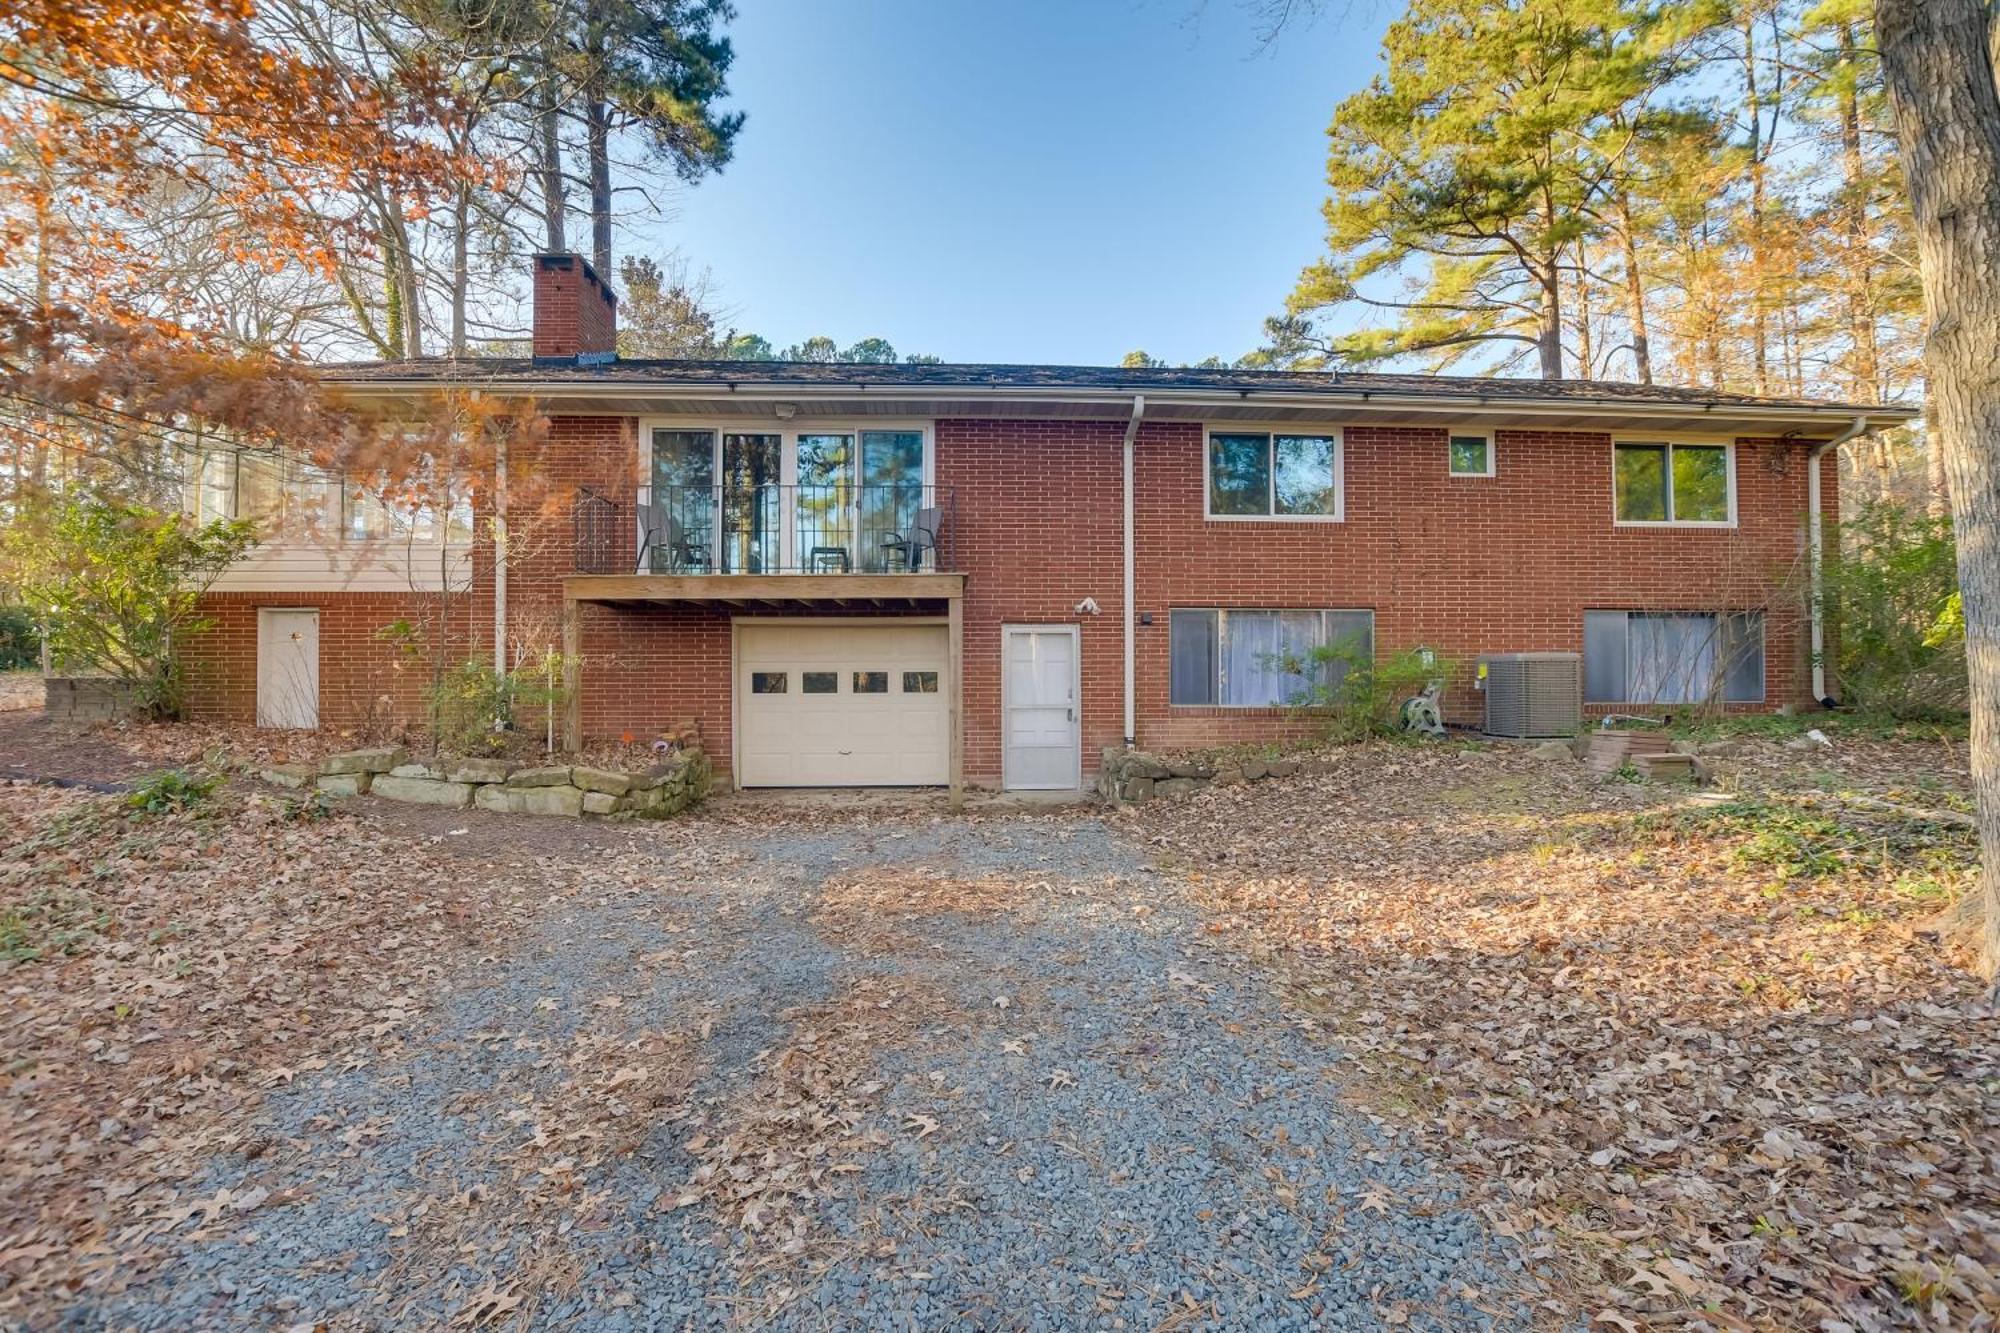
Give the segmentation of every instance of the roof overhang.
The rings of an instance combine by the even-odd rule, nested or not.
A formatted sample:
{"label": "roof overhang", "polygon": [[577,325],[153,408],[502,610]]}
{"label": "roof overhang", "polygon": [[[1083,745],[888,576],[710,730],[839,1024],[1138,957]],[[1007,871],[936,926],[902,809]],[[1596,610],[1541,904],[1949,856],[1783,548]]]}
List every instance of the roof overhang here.
{"label": "roof overhang", "polygon": [[1335,385],[1323,389],[1093,388],[972,384],[925,386],[867,383],[652,383],[511,377],[493,380],[348,379],[328,383],[334,394],[356,406],[389,412],[414,411],[445,390],[532,398],[548,414],[736,418],[751,421],[840,418],[1024,418],[1125,421],[1136,393],[1145,393],[1147,420],[1390,425],[1498,424],[1541,429],[1602,430],[1618,425],[1705,434],[1830,436],[1863,419],[1867,431],[1905,425],[1921,414],[1916,408],[1773,402],[1658,400],[1612,396],[1529,397],[1504,393],[1418,392]]}

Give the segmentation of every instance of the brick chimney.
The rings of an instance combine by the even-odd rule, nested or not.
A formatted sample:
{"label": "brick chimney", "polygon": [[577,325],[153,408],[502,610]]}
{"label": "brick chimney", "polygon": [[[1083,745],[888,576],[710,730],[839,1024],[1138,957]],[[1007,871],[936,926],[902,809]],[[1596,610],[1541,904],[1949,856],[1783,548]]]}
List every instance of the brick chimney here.
{"label": "brick chimney", "polygon": [[534,259],[532,356],[536,362],[592,364],[616,359],[616,296],[583,257],[572,254],[540,254]]}

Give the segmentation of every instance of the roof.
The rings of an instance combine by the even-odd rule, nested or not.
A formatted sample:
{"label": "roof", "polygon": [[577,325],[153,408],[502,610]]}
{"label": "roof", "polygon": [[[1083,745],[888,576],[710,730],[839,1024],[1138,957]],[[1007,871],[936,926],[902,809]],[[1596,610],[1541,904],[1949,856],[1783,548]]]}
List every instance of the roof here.
{"label": "roof", "polygon": [[362,395],[406,397],[443,387],[508,389],[569,402],[588,397],[599,410],[671,413],[727,398],[742,406],[795,396],[816,405],[869,403],[871,411],[983,411],[996,402],[1014,403],[1014,410],[1077,415],[1080,406],[1101,417],[1108,401],[1148,394],[1147,416],[1246,416],[1254,411],[1289,417],[1329,411],[1377,411],[1532,414],[1555,425],[1554,417],[1617,415],[1747,428],[1751,422],[1846,422],[1865,416],[1871,428],[1899,424],[1919,414],[1914,406],[1853,404],[1787,397],[1759,397],[1684,387],[1603,381],[1523,379],[1413,374],[987,364],[887,364],[609,359],[591,364],[520,357],[459,359],[432,358],[335,364],[319,368],[325,381]]}
{"label": "roof", "polygon": [[323,377],[334,382],[476,383],[557,382],[583,384],[738,385],[1067,388],[1145,392],[1149,389],[1316,392],[1345,395],[1372,391],[1540,401],[1574,399],[1812,407],[1857,413],[1882,411],[1882,406],[1786,397],[1762,397],[1682,387],[1597,380],[1539,380],[1445,375],[961,363],[936,364],[624,359],[589,365],[513,357],[454,360],[440,358],[344,363],[321,368]]}

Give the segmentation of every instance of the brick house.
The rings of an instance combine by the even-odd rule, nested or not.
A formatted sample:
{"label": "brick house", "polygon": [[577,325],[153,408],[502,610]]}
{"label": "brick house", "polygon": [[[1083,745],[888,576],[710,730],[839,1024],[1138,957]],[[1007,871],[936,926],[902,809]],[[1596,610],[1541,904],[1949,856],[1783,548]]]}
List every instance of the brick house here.
{"label": "brick house", "polygon": [[[352,484],[223,456],[203,460],[195,501],[206,513],[241,512],[276,495],[338,514],[312,541],[270,540],[218,584],[207,605],[216,626],[197,648],[201,713],[270,725],[352,725],[417,709],[422,686],[381,632],[399,618],[434,613],[473,657],[525,638],[557,636],[579,662],[564,730],[572,743],[697,721],[720,768],[742,785],[953,785],[1066,788],[1091,781],[1100,746],[1178,747],[1291,737],[1309,724],[1287,705],[1308,682],[1292,669],[1310,647],[1328,642],[1379,655],[1423,645],[1464,664],[1497,651],[1582,651],[1590,709],[1658,709],[1704,700],[1750,710],[1825,698],[1807,588],[1819,515],[1837,514],[1837,441],[1908,420],[1912,411],[1618,384],[1419,376],[1025,366],[631,362],[613,356],[616,299],[579,257],[536,259],[533,356],[329,366],[325,380],[352,404],[394,414],[451,390],[531,397],[549,420],[546,439],[460,512],[396,516]],[[1446,699],[1448,716],[1476,722],[1481,702],[1463,672]],[[494,515],[506,518],[510,559],[494,559]],[[495,495],[538,494],[513,513]]]}

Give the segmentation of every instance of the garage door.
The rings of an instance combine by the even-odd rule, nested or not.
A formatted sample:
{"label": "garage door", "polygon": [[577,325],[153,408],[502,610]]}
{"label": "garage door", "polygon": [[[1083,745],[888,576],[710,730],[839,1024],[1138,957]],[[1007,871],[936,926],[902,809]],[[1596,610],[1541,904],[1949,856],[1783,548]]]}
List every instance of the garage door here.
{"label": "garage door", "polygon": [[949,777],[948,646],[946,628],[938,625],[745,625],[739,626],[737,648],[738,783],[743,786],[860,786],[945,785]]}

